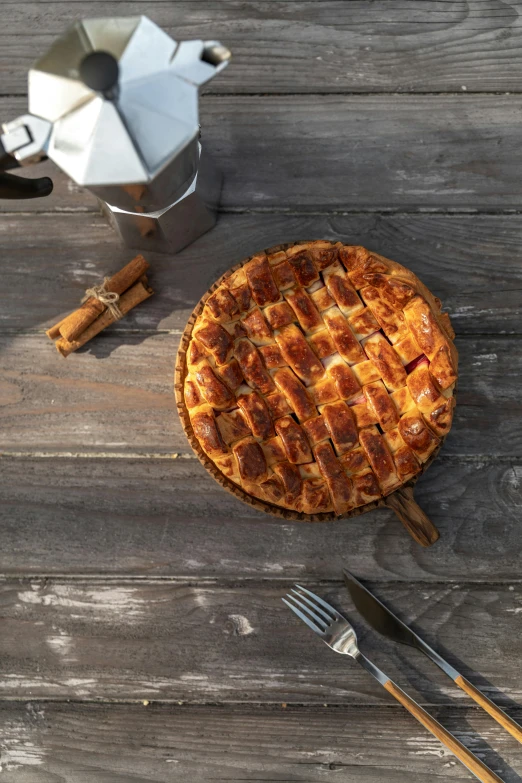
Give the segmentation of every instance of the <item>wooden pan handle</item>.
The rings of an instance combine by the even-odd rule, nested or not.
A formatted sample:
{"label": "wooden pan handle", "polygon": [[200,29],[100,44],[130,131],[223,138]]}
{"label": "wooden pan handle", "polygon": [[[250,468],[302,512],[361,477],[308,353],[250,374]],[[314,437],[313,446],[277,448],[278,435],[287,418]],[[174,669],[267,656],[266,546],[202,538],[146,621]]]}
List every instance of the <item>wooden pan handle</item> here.
{"label": "wooden pan handle", "polygon": [[483,783],[502,783],[501,779],[436,720],[413,700],[392,681],[388,680],[383,687],[399,702],[427,729],[446,747]]}
{"label": "wooden pan handle", "polygon": [[518,741],[522,744],[522,727],[508,716],[504,711],[495,704],[462,675],[460,675],[455,679],[455,683],[489,714]]}
{"label": "wooden pan handle", "polygon": [[414,499],[412,487],[402,487],[394,492],[384,499],[385,505],[392,509],[396,514],[414,540],[422,546],[427,547],[435,543],[439,537],[439,533],[437,529],[418,505]]}

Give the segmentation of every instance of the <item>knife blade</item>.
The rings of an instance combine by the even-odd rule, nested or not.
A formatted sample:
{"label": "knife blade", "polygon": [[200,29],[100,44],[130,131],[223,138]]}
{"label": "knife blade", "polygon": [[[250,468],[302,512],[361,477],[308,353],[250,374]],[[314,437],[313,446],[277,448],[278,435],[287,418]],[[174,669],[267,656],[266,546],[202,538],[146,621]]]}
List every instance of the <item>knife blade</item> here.
{"label": "knife blade", "polygon": [[396,642],[412,646],[422,651],[450,677],[455,681],[460,673],[445,660],[429,645],[425,642],[404,623],[398,618],[360,582],[348,570],[343,570],[345,583],[355,606],[361,614],[374,629]]}
{"label": "knife blade", "polygon": [[516,739],[522,744],[522,727],[517,723],[454,668],[428,644],[416,634],[349,572],[343,569],[345,583],[355,606],[368,623],[377,631],[396,642],[412,646],[423,652],[453,680],[457,686],[467,694]]}

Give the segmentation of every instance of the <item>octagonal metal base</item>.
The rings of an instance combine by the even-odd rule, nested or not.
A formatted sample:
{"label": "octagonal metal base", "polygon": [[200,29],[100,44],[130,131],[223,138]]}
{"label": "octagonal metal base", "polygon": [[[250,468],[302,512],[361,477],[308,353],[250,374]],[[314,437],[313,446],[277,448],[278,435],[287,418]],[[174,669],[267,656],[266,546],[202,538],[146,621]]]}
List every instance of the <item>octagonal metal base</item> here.
{"label": "octagonal metal base", "polygon": [[219,201],[222,183],[222,175],[214,166],[208,155],[202,155],[198,172],[183,195],[173,203],[160,210],[149,212],[126,211],[100,200],[101,207],[109,222],[125,244],[133,248],[149,251],[165,253],[177,253],[215,225],[217,217],[216,212]]}

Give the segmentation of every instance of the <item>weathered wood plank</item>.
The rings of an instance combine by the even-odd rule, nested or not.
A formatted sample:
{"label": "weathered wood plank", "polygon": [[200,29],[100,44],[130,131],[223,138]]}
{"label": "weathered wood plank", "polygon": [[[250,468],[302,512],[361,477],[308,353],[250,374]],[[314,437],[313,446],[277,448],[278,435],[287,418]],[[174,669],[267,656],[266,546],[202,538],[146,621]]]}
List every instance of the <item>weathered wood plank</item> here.
{"label": "weathered wood plank", "polygon": [[[207,96],[202,103],[201,118],[204,142],[225,174],[222,204],[225,209],[341,210],[356,211],[391,209],[477,209],[496,210],[520,208],[520,171],[518,163],[522,95],[416,96],[397,95],[357,96],[333,96]],[[54,176],[56,189],[46,200],[1,201],[2,211],[38,211],[64,208],[96,208],[93,197],[69,184],[65,175],[59,172]],[[23,97],[4,98],[2,112],[6,119],[26,111]],[[31,175],[53,172],[50,162],[32,170]]]}
{"label": "weathered wood plank", "polygon": [[[292,582],[190,584],[161,581],[51,580],[8,580],[0,582],[0,601],[3,633],[0,638],[0,698],[168,699],[173,701],[266,702],[369,704],[387,705],[394,701],[363,669],[328,650],[280,601]],[[417,621],[422,634],[461,670],[503,705],[522,699],[519,671],[520,629],[517,617],[522,606],[522,585],[386,584],[379,586],[377,593],[409,621]],[[423,704],[469,703],[468,697],[426,658],[414,650],[395,645],[367,629],[351,607],[345,589],[339,582],[311,586],[352,616],[363,652]]]}
{"label": "weathered wood plank", "polygon": [[519,580],[522,545],[519,523],[522,500],[522,464],[514,461],[498,463],[454,460],[441,455],[417,484],[416,497],[442,533],[439,542],[427,551],[412,542],[393,513],[383,509],[341,522],[325,524],[287,524],[252,509],[221,489],[195,460],[143,459],[54,458],[38,459],[11,458],[0,460],[0,573],[11,575],[37,574],[173,576],[191,579],[225,578],[240,579],[337,579],[346,563],[362,578],[405,581]]}
{"label": "weathered wood plank", "polygon": [[[173,3],[148,0],[144,12],[177,39],[198,38],[223,40],[233,51],[232,65],[209,87],[214,92],[239,93],[394,91],[408,92],[473,90],[478,91],[520,91],[520,78],[516,64],[521,52],[520,2],[478,1],[445,3],[421,0],[390,4],[384,0],[365,2],[243,2],[232,0],[217,2],[187,1]],[[7,2],[2,5],[10,20],[0,39],[0,73],[3,92],[14,94],[27,92],[26,72],[36,57],[44,52],[67,27],[82,17],[132,15],[144,11],[134,3],[81,1],[77,2]]]}
{"label": "weathered wood plank", "polygon": [[[43,334],[19,335],[3,335],[0,339],[0,426],[2,430],[1,452],[28,452],[32,451],[149,452],[163,453],[188,452],[189,448],[175,408],[173,392],[173,367],[179,338],[177,334],[111,334],[109,329],[90,343],[83,351],[64,360]],[[459,371],[459,394],[454,424],[444,448],[445,454],[500,455],[520,455],[522,448],[522,432],[519,425],[522,408],[517,379],[521,372],[522,358],[517,337],[467,336],[456,341],[461,353]],[[127,320],[132,324],[132,312]],[[147,308],[148,301],[139,307]]]}
{"label": "weathered wood plank", "polygon": [[[457,334],[520,331],[520,314],[522,307],[522,215],[503,215],[304,215],[256,214],[222,214],[214,229],[176,257],[146,254],[152,265],[151,278],[156,294],[144,307],[140,307],[114,327],[114,331],[169,329],[183,329],[192,310],[202,294],[228,267],[257,250],[282,242],[305,238],[326,238],[364,245],[405,264],[414,271],[443,302],[450,315]],[[3,286],[0,292],[0,330],[13,329],[29,330],[49,326],[77,305],[86,289],[123,266],[133,252],[122,247],[101,216],[90,214],[71,214],[66,217],[38,214],[4,216],[0,221],[0,240],[3,262]]]}
{"label": "weathered wood plank", "polygon": [[[356,779],[368,783],[432,783],[434,779],[468,781],[472,776],[400,707],[385,709],[357,707],[300,708],[231,706],[223,708],[151,704],[146,708],[140,705],[71,704],[33,702],[0,705],[2,779],[7,783],[82,783],[92,779],[105,783],[134,783],[138,781],[207,783],[211,781],[291,781],[351,783]],[[440,707],[432,710],[434,716],[508,783],[519,783],[516,771],[522,763],[522,747],[480,710]],[[522,710],[513,710],[511,715],[522,720]]]}

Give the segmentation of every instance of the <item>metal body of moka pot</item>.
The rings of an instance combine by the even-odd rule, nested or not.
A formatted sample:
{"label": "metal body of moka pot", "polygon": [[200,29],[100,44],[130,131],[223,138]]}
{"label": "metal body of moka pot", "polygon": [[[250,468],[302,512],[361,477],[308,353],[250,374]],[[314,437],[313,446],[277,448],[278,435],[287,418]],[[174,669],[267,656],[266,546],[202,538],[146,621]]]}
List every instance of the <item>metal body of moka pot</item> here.
{"label": "metal body of moka pot", "polygon": [[[222,180],[201,144],[198,111],[199,88],[227,65],[231,53],[218,42],[194,40],[178,43],[146,17],[92,19],[76,23],[29,71],[29,113],[3,125],[0,145],[0,169],[33,163],[49,157],[78,184],[89,189],[97,196],[106,215],[123,240],[132,247],[163,252],[177,252],[213,226]],[[13,188],[11,197],[25,197],[17,191],[16,179],[27,189],[28,180],[2,174],[0,181],[0,198]],[[49,180],[41,180],[39,192],[27,196],[47,195]]]}

